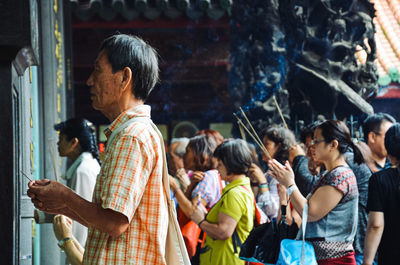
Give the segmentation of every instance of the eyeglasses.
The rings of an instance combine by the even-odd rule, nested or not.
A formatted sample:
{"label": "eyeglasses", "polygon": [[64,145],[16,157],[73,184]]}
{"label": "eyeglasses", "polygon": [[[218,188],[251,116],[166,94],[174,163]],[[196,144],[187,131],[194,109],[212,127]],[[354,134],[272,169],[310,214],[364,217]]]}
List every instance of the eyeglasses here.
{"label": "eyeglasses", "polygon": [[320,140],[312,140],[311,144],[312,142],[312,145],[315,145],[322,142],[326,142],[325,141],[324,139]]}

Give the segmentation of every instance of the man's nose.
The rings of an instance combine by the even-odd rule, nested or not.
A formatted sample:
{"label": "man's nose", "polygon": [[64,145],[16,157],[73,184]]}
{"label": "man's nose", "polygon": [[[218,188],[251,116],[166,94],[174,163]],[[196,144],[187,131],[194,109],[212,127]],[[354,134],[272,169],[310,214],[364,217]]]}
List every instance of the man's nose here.
{"label": "man's nose", "polygon": [[93,74],[92,72],[86,82],[86,85],[90,87],[93,85]]}

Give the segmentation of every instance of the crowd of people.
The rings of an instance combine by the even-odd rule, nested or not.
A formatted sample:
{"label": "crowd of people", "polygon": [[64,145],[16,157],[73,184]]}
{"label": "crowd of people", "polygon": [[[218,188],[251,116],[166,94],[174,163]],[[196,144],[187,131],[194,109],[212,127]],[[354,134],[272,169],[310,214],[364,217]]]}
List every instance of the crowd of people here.
{"label": "crowd of people", "polygon": [[[298,138],[287,128],[271,124],[262,131],[262,141],[266,149],[260,162],[254,145],[242,139],[225,139],[215,130],[202,130],[191,138],[176,138],[171,140],[167,150],[169,189],[177,209],[177,216],[192,264],[206,265],[245,264],[239,257],[241,246],[255,226],[255,212],[260,211],[272,221],[281,219],[280,206],[286,206],[286,222],[301,227],[303,208],[308,204],[308,222],[305,238],[313,245],[318,264],[396,264],[400,254],[397,250],[396,241],[400,236],[400,229],[396,222],[400,219],[398,208],[400,204],[400,125],[389,114],[377,113],[366,118],[363,124],[364,141],[352,139],[345,122],[337,120],[317,121],[305,127]],[[158,68],[155,53],[149,45],[136,37],[120,34],[106,39],[103,43],[92,74],[88,81],[94,108],[99,110],[113,122],[106,130],[108,141],[100,172],[97,177],[92,199],[84,198],[67,187],[55,181],[41,180],[29,183],[28,194],[38,210],[58,215],[54,218],[54,231],[71,264],[167,264],[165,249],[168,225],[166,192],[163,188],[162,164],[166,163],[161,151],[162,143],[156,135],[155,129],[149,125],[150,109],[144,102],[158,78]],[[59,137],[71,152],[71,161],[80,156],[96,159],[96,152],[85,154],[78,136],[69,136],[64,126]],[[86,244],[80,244],[73,233],[74,220],[89,228]]]}
{"label": "crowd of people", "polygon": [[[287,223],[294,221],[301,226],[301,214],[306,203],[309,207],[306,239],[312,242],[319,264],[377,264],[396,264],[398,255],[395,249],[395,235],[399,236],[399,230],[394,223],[399,212],[394,208],[400,203],[398,164],[400,141],[400,125],[388,114],[378,113],[368,117],[364,122],[365,143],[351,139],[349,130],[344,122],[335,120],[317,121],[304,129],[298,144],[292,132],[281,126],[270,126],[263,131],[263,142],[271,157],[263,156],[268,171],[262,172],[262,167],[252,154],[248,144],[242,140],[228,139],[218,146],[213,155],[217,160],[217,170],[225,186],[220,199],[206,216],[207,209],[198,206],[190,216],[208,236],[199,252],[200,264],[243,264],[233,246],[234,240],[233,231],[240,229],[239,221],[246,222],[250,213],[254,215],[254,208],[252,200],[246,200],[232,192],[226,195],[232,184],[245,186],[250,184],[257,204],[271,220],[278,217],[280,206],[288,205]],[[217,228],[226,219],[226,215],[233,219],[231,225],[222,226],[229,231],[223,237],[213,234],[209,227],[210,220]],[[191,169],[185,169],[188,173],[184,182],[198,183],[198,178],[191,178]],[[242,170],[233,171],[229,165],[237,163],[242,166]],[[246,229],[239,240],[243,241],[252,229]],[[381,235],[385,222],[391,231]],[[221,159],[220,148],[230,151]],[[240,172],[246,180],[235,181]],[[218,189],[218,183],[210,184],[209,189]],[[237,193],[246,194],[246,189],[237,188]],[[376,259],[377,247],[382,236],[382,242],[379,246],[379,255]],[[219,204],[229,206],[222,213]],[[218,248],[209,247],[217,242],[222,246]],[[236,213],[231,212],[236,207],[243,208]],[[181,140],[183,145],[194,138]],[[219,219],[215,218],[215,212],[219,210]],[[211,257],[205,254],[213,249]],[[170,183],[183,179],[178,177]],[[233,180],[226,177],[227,171]],[[170,189],[175,189],[176,184],[172,184]],[[231,246],[226,249],[222,243]],[[247,160],[242,156],[247,152]],[[384,216],[392,221],[384,221]],[[221,234],[227,230],[220,229]],[[371,218],[368,223],[368,213]]]}

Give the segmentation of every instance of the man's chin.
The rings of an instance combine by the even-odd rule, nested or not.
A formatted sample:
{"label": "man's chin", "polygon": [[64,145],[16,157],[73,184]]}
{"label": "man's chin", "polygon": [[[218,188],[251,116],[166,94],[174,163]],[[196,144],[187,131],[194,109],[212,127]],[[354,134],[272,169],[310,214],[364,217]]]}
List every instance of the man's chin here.
{"label": "man's chin", "polygon": [[92,101],[92,105],[91,103],[93,109],[100,111],[100,109],[98,105]]}

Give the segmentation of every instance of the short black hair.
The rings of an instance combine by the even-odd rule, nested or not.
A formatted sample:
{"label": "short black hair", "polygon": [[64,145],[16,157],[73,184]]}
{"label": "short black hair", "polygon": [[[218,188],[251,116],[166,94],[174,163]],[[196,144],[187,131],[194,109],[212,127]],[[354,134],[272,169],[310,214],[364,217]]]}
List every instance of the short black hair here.
{"label": "short black hair", "polygon": [[227,170],[227,174],[247,174],[252,163],[252,157],[251,152],[246,142],[240,139],[229,139],[224,142],[217,147],[214,152],[214,156],[222,161],[225,166]]}
{"label": "short black hair", "polygon": [[385,135],[384,143],[388,154],[394,157],[399,160],[400,160],[400,124],[398,123],[394,123],[388,130]]}
{"label": "short black hair", "polygon": [[367,144],[368,142],[368,136],[370,132],[373,132],[377,134],[379,133],[381,125],[384,121],[395,123],[396,121],[390,114],[384,113],[375,113],[377,114],[370,115],[364,120],[363,125],[363,129],[364,139]]}
{"label": "short black hair", "polygon": [[322,124],[322,121],[318,120],[311,123],[306,126],[301,130],[299,138],[300,142],[304,143],[305,144],[307,137],[309,137],[313,138],[314,132],[318,125]]}
{"label": "short black hair", "polygon": [[148,44],[139,37],[125,34],[116,34],[104,40],[100,47],[100,51],[105,51],[107,57],[112,67],[113,74],[114,73],[127,67],[131,68],[132,73],[132,92],[137,99],[146,100],[159,79],[159,75],[158,56],[155,50]]}

